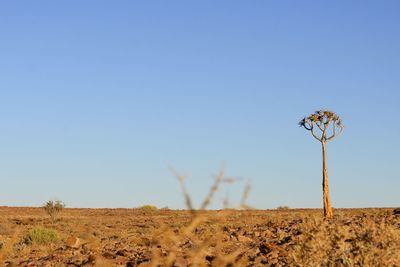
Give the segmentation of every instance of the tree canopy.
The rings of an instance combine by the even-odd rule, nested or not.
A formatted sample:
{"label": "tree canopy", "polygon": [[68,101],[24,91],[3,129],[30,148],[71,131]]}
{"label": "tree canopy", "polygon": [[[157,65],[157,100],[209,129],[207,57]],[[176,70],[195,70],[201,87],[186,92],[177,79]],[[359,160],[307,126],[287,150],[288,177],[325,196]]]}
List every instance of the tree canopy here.
{"label": "tree canopy", "polygon": [[[329,141],[338,135],[343,131],[344,126],[339,116],[333,112],[328,110],[318,110],[312,114],[307,117],[305,117],[299,122],[299,126],[304,128],[312,133],[313,137],[317,139],[318,141],[323,142]],[[319,129],[320,134],[317,133],[315,129]],[[331,124],[332,126],[330,130]]]}

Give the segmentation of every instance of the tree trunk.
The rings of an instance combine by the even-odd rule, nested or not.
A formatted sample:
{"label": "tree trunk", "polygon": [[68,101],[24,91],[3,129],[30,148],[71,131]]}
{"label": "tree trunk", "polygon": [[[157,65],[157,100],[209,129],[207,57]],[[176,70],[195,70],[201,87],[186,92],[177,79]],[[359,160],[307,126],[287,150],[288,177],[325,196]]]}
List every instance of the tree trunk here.
{"label": "tree trunk", "polygon": [[323,190],[323,203],[324,213],[324,217],[328,219],[333,217],[333,212],[331,206],[330,198],[328,181],[328,177],[326,149],[326,141],[322,141],[323,161],[323,184],[322,182]]}

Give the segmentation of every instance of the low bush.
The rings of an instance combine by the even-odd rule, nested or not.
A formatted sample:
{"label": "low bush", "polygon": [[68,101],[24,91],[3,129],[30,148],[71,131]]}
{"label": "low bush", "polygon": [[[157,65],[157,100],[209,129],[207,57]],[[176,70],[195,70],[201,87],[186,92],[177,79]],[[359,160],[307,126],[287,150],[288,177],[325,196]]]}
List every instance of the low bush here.
{"label": "low bush", "polygon": [[53,219],[55,219],[61,211],[65,208],[65,204],[62,201],[58,200],[54,201],[52,200],[48,200],[43,206],[43,208],[49,216]]}
{"label": "low bush", "polygon": [[152,205],[144,205],[140,207],[141,210],[148,211],[154,211],[159,209],[155,206],[153,205]]}
{"label": "low bush", "polygon": [[29,230],[23,238],[23,243],[30,245],[33,244],[48,244],[57,242],[59,240],[56,230],[38,227],[30,230]]}
{"label": "low bush", "polygon": [[279,206],[278,205],[277,210],[289,210],[289,207],[287,206]]}

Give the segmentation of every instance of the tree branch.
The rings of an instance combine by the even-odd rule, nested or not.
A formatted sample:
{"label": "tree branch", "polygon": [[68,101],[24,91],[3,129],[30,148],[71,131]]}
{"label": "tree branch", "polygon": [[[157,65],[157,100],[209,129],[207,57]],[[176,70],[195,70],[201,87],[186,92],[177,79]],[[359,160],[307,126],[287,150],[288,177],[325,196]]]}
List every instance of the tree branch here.
{"label": "tree branch", "polygon": [[312,127],[311,132],[314,138],[321,142],[322,142],[322,137],[318,137],[315,133],[313,128]]}
{"label": "tree branch", "polygon": [[[327,137],[327,141],[329,141],[333,139],[335,137],[341,134],[343,130],[344,127],[336,124],[336,122],[333,127],[333,133],[328,139]],[[339,132],[337,133],[336,129],[338,125],[339,127]]]}
{"label": "tree branch", "polygon": [[321,124],[317,123],[316,124],[321,131],[323,132],[324,130],[321,126]]}
{"label": "tree branch", "polygon": [[[313,127],[312,124],[311,124],[307,121],[306,120],[303,126],[305,129],[311,131]],[[307,126],[308,124],[308,128]]]}
{"label": "tree branch", "polygon": [[195,213],[195,210],[192,204],[192,201],[185,184],[185,176],[184,176],[180,174],[171,166],[169,167],[171,171],[174,175],[175,175],[179,182],[180,183],[182,192],[184,196],[185,200],[186,207],[190,210],[192,214]]}
{"label": "tree branch", "polygon": [[200,210],[205,210],[208,206],[210,204],[211,200],[216,192],[218,191],[218,188],[220,184],[223,180],[224,176],[224,170],[222,166],[218,174],[215,178],[214,184],[212,186],[208,194],[204,200],[200,208]]}
{"label": "tree branch", "polygon": [[331,136],[327,138],[327,141],[329,141],[335,137],[336,135],[336,123],[334,123],[333,128],[333,134]]}

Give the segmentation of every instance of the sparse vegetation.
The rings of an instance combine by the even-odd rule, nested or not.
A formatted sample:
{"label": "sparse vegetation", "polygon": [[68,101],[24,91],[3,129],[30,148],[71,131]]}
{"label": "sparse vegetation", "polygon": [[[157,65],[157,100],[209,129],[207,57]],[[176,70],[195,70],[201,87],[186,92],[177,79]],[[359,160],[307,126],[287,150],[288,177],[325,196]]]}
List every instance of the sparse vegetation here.
{"label": "sparse vegetation", "polygon": [[43,208],[46,212],[51,218],[53,221],[65,207],[65,205],[62,201],[58,200],[52,201],[54,200],[48,200],[43,206]]}
{"label": "sparse vegetation", "polygon": [[[53,240],[52,243],[40,244],[39,248],[22,247],[17,250],[12,248],[27,236],[28,231],[39,227],[46,228],[41,218],[42,210],[33,208],[16,208],[0,207],[0,214],[8,214],[0,218],[1,222],[13,231],[0,238],[4,241],[4,248],[0,252],[1,265],[10,262],[15,266],[27,266],[28,258],[32,266],[61,266],[91,264],[97,266],[142,266],[146,263],[164,262],[168,259],[173,261],[173,265],[197,262],[201,266],[225,266],[221,262],[231,261],[231,266],[400,266],[400,216],[393,215],[393,209],[336,209],[335,217],[329,221],[325,221],[319,209],[281,211],[247,210],[212,211],[198,211],[201,221],[193,221],[194,217],[190,211],[167,211],[159,210],[146,214],[137,209],[65,209],[62,223],[53,226],[59,239],[45,238],[43,240]],[[78,237],[82,241],[78,248],[65,246],[70,235]],[[34,236],[44,236],[31,233],[29,240],[38,240]]]}

